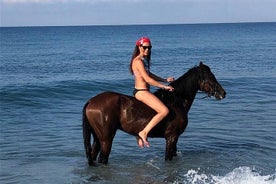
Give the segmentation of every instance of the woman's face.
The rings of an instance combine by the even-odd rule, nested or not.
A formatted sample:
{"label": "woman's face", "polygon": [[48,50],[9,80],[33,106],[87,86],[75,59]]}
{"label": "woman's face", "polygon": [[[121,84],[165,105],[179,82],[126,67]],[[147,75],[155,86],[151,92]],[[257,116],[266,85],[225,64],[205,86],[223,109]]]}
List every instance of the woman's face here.
{"label": "woman's face", "polygon": [[140,53],[144,56],[148,56],[151,51],[152,46],[151,45],[149,42],[146,42],[144,43],[140,46],[139,47]]}

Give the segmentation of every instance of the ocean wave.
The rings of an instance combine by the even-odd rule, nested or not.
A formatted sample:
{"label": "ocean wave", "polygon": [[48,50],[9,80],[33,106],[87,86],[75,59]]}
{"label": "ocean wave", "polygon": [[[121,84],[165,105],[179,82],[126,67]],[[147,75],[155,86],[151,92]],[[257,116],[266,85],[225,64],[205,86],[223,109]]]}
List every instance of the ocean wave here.
{"label": "ocean wave", "polygon": [[189,184],[276,184],[276,172],[270,175],[263,175],[258,171],[253,168],[242,166],[244,167],[240,167],[236,168],[232,171],[223,176],[214,175],[210,174],[206,174],[202,173],[200,169],[196,170],[193,169],[189,170],[183,177],[185,178],[179,178],[175,181],[171,183],[178,184],[182,183]]}

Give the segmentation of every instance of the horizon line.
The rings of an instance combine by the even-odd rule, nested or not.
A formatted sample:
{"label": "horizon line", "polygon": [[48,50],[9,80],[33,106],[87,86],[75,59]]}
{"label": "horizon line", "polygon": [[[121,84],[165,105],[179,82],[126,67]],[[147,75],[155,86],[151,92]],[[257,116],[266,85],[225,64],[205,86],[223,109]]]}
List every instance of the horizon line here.
{"label": "horizon line", "polygon": [[236,22],[214,22],[190,23],[153,23],[129,24],[96,24],[78,25],[79,24],[73,25],[74,24],[70,25],[30,25],[12,26],[1,26],[0,24],[0,28],[12,28],[29,27],[77,27],[94,26],[149,26],[166,25],[184,25],[209,24],[238,24],[255,23],[276,23],[276,21],[240,21]]}

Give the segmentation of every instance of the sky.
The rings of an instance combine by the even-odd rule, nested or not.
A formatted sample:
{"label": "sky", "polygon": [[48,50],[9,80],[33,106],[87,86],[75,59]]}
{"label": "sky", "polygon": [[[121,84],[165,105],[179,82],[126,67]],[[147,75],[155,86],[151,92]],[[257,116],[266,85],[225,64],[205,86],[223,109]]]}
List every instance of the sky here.
{"label": "sky", "polygon": [[0,27],[30,26],[62,26],[85,25],[122,25],[157,24],[182,24],[205,23],[225,23],[248,22],[276,22],[276,0],[0,0]]}

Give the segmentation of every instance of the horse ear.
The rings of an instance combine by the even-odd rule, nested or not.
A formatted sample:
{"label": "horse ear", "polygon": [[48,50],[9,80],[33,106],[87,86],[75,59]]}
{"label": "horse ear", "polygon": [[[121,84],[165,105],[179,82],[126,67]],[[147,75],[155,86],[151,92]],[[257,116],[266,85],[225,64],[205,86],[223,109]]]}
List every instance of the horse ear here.
{"label": "horse ear", "polygon": [[201,62],[200,60],[199,66],[201,67],[203,64],[202,60]]}

